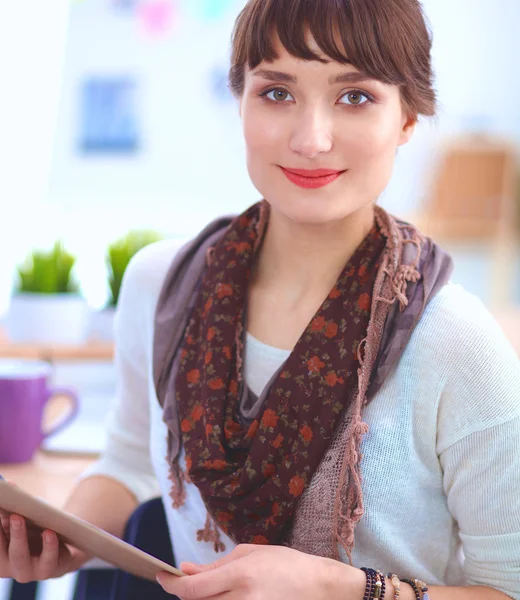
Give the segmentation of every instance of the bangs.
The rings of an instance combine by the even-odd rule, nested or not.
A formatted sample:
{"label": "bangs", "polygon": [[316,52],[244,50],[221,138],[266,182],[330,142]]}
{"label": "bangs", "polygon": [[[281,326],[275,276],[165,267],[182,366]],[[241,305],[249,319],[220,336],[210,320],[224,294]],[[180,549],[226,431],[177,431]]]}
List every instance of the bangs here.
{"label": "bangs", "polygon": [[[264,0],[250,5],[250,11],[244,10],[239,17],[235,29],[233,64],[243,64],[254,70],[262,61],[271,62],[279,58],[275,49],[276,35],[288,53],[294,57],[309,61],[328,62],[323,57],[315,53],[309,46],[309,32],[325,57],[339,63],[352,65],[372,78],[388,84],[403,85],[408,80],[403,68],[410,60],[405,43],[400,42],[406,34],[405,28],[406,18],[398,18],[395,2],[390,10],[379,0]],[[396,32],[396,25],[402,29]]]}

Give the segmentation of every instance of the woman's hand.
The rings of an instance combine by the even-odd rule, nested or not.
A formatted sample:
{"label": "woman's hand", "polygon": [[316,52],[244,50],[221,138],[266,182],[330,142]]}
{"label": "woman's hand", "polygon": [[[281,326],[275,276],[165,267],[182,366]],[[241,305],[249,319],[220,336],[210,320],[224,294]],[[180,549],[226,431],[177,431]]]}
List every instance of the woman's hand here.
{"label": "woman's hand", "polygon": [[0,514],[1,523],[0,532],[0,578],[12,578],[21,583],[56,578],[80,568],[89,557],[83,552],[60,542],[55,532],[27,524],[24,518],[18,515],[12,515]]}
{"label": "woman's hand", "polygon": [[166,592],[177,596],[182,600],[201,600],[208,598],[215,600],[257,600],[262,597],[271,600],[286,600],[294,598],[301,600],[361,600],[364,595],[366,577],[362,571],[330,559],[309,555],[283,546],[239,545],[228,555],[209,565],[200,566],[189,563],[182,563],[179,568],[189,576],[177,577],[164,572],[158,576],[158,581]]}

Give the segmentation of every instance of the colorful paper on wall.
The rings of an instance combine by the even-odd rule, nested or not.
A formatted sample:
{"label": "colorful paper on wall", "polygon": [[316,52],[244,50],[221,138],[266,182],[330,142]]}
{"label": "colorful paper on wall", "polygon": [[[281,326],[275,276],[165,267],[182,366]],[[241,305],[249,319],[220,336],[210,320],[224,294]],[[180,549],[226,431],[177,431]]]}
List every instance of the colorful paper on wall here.
{"label": "colorful paper on wall", "polygon": [[79,146],[84,153],[132,153],[136,151],[139,145],[139,132],[137,110],[137,84],[131,77],[92,77],[85,81],[81,90],[81,114]]}
{"label": "colorful paper on wall", "polygon": [[236,2],[236,0],[184,0],[187,9],[196,14],[198,18],[209,21],[217,20],[225,16],[228,11]]}
{"label": "colorful paper on wall", "polygon": [[174,19],[174,14],[176,6],[174,0],[149,0],[141,3],[138,8],[138,12],[142,28],[147,34],[154,36],[161,35],[167,32],[172,26]]}

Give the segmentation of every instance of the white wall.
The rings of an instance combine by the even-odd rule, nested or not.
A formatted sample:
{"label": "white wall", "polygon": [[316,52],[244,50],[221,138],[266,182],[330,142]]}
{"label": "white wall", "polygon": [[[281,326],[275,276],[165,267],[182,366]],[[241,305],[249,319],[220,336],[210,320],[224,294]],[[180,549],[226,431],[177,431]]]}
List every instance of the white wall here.
{"label": "white wall", "polygon": [[[32,37],[12,40],[10,48],[21,47],[33,60],[13,59],[19,82],[12,92],[14,119],[7,151],[19,141],[19,131],[25,131],[14,171],[24,176],[7,179],[0,173],[3,204],[10,212],[15,201],[19,207],[33,206],[13,227],[13,219],[0,219],[7,259],[0,267],[0,313],[8,298],[7,270],[34,244],[47,245],[59,234],[79,256],[78,269],[85,295],[94,306],[103,304],[106,294],[103,255],[107,241],[132,226],[159,227],[174,235],[191,235],[214,215],[241,210],[259,197],[247,177],[239,119],[234,102],[219,103],[208,84],[208,74],[214,65],[227,66],[231,24],[245,0],[230,0],[233,5],[221,20],[203,23],[190,10],[180,16],[172,35],[150,39],[143,34],[136,19],[112,11],[112,0],[82,0],[71,7],[58,121],[47,190],[37,183],[48,168],[48,128],[53,126],[59,79],[43,76],[60,70],[61,57],[58,51],[42,53],[41,44],[57,25],[47,15],[40,15],[40,44],[28,43]],[[426,0],[424,4],[434,32],[434,62],[441,105],[438,124],[422,123],[410,144],[400,150],[392,180],[382,199],[383,205],[399,215],[414,211],[424,199],[438,141],[444,135],[470,129],[476,121],[483,123],[492,131],[513,137],[520,145],[520,79],[515,75],[516,57],[520,57],[520,3],[516,0]],[[141,85],[139,100],[142,108],[142,152],[132,157],[83,157],[76,151],[79,84],[86,75],[99,74],[135,74]],[[39,74],[37,82],[27,81],[23,74]],[[198,0],[182,0],[181,7],[194,6]],[[47,125],[47,133],[35,129],[35,123]],[[23,127],[23,122],[32,116],[32,127]],[[53,48],[59,47],[59,37],[53,36]],[[27,111],[27,97],[31,98],[31,110]],[[7,122],[12,117],[1,110]]]}
{"label": "white wall", "polygon": [[54,135],[56,128],[63,62],[68,22],[69,0],[54,0],[50,3],[32,0],[0,3],[0,72],[2,76],[0,87],[0,315],[6,307],[10,284],[10,277],[15,258],[25,252],[38,230],[46,226],[32,211],[33,206],[42,205],[47,193]]}
{"label": "white wall", "polygon": [[[237,110],[234,100],[224,105],[216,100],[209,86],[209,75],[213,66],[227,67],[230,35],[235,16],[243,2],[234,0],[234,6],[221,20],[208,22],[195,18],[190,11],[180,10],[177,24],[168,36],[151,38],[143,34],[137,18],[112,9],[106,0],[88,0],[76,5],[72,12],[63,90],[48,201],[65,206],[116,206],[120,209],[155,210],[171,207],[216,213],[222,210],[219,200],[236,210],[255,197],[245,169]],[[134,74],[140,86],[139,104],[142,111],[142,152],[133,158],[85,158],[76,152],[79,84],[87,74]]]}

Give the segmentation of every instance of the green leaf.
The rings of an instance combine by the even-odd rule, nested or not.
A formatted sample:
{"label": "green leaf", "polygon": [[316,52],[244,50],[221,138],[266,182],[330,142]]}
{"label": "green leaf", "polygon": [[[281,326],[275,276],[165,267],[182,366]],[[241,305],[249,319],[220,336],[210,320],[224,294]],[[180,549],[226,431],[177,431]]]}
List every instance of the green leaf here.
{"label": "green leaf", "polygon": [[18,281],[15,287],[16,291],[21,292],[52,294],[61,293],[78,293],[78,287],[72,276],[72,271],[76,261],[75,257],[66,251],[61,241],[56,241],[51,251],[33,250],[26,258],[21,265],[17,265]]}
{"label": "green leaf", "polygon": [[124,274],[130,261],[137,252],[149,245],[163,239],[161,234],[152,230],[134,230],[127,233],[126,235],[110,244],[107,250],[106,260],[108,275],[108,279],[111,295],[109,303],[110,306],[116,306],[118,301]]}

